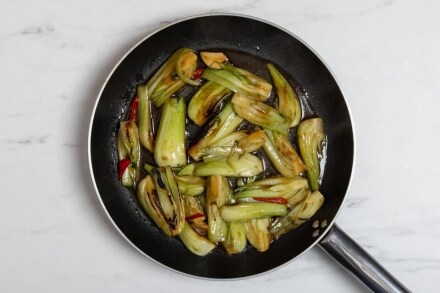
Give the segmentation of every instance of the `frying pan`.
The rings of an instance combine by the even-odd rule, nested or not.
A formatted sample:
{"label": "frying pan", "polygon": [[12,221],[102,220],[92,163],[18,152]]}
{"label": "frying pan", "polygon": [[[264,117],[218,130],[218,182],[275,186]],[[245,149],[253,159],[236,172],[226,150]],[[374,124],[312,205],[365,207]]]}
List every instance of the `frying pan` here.
{"label": "frying pan", "polygon": [[[97,99],[91,121],[89,135],[89,162],[96,191],[109,217],[121,234],[139,251],[153,260],[175,271],[197,277],[213,279],[233,279],[254,276],[276,269],[300,256],[313,246],[319,245],[362,281],[371,289],[378,292],[408,292],[406,288],[392,276],[340,229],[333,223],[343,203],[351,178],[354,160],[354,137],[350,113],[342,92],[330,70],[315,52],[295,35],[273,24],[248,16],[229,14],[212,14],[188,18],[169,25],[151,34],[134,46],[118,63],[106,81]],[[309,222],[275,240],[268,251],[261,253],[250,247],[240,254],[226,255],[222,250],[216,250],[204,257],[197,256],[188,251],[178,239],[164,236],[157,226],[148,218],[139,205],[132,190],[122,187],[117,177],[116,135],[120,119],[124,116],[135,93],[136,85],[145,82],[173,52],[182,47],[189,47],[196,51],[216,50],[225,52],[235,65],[246,69],[270,80],[265,65],[269,62],[274,63],[295,87],[302,104],[305,117],[318,116],[323,118],[327,137],[325,162],[320,190],[325,197],[325,203]],[[316,227],[316,220],[327,224]]]}

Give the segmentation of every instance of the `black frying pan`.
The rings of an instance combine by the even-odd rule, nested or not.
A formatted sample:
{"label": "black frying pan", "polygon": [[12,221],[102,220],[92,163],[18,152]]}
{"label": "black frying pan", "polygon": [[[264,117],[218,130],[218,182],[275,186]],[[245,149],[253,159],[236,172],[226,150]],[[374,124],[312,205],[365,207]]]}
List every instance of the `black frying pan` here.
{"label": "black frying pan", "polygon": [[[203,15],[179,21],[157,31],[144,39],[123,57],[110,75],[99,96],[92,116],[89,140],[89,156],[92,174],[97,192],[113,223],[130,242],[144,254],[167,267],[185,274],[199,277],[220,279],[249,277],[272,270],[294,259],[318,243],[352,270],[373,290],[406,290],[333,224],[345,197],[352,173],[354,154],[354,140],[350,114],[344,97],[333,75],[313,50],[291,33],[270,23],[244,16],[234,15]],[[311,221],[274,241],[267,252],[261,253],[250,247],[240,254],[229,256],[219,249],[204,257],[197,256],[188,251],[178,239],[166,237],[144,213],[137,202],[133,191],[121,186],[117,177],[117,167],[116,136],[120,118],[124,116],[135,93],[136,85],[145,82],[173,52],[182,47],[188,47],[198,51],[207,50],[219,50],[225,52],[236,66],[245,68],[270,80],[266,68],[266,63],[270,61],[282,69],[299,94],[306,116],[319,116],[323,118],[327,136],[326,161],[320,190],[325,197],[325,203]],[[352,255],[347,255],[341,245],[355,250],[366,271],[358,270]],[[327,220],[328,226],[315,228],[311,224],[316,220]]]}

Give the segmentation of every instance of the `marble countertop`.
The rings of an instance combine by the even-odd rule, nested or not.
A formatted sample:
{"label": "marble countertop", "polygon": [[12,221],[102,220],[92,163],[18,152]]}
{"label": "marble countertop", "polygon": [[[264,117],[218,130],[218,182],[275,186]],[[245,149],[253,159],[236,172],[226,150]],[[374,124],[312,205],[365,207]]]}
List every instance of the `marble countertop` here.
{"label": "marble countertop", "polygon": [[439,180],[440,148],[440,2],[401,0],[342,1],[278,1],[243,0],[209,1],[90,1],[84,6],[78,1],[4,1],[0,2],[0,92],[1,106],[0,125],[1,176],[0,235],[0,292],[169,292],[201,292],[207,289],[211,292],[365,292],[365,288],[321,250],[314,248],[297,260],[275,271],[251,279],[236,281],[207,281],[176,274],[144,257],[121,237],[108,219],[97,198],[90,177],[87,158],[88,125],[96,97],[105,78],[124,53],[142,38],[163,25],[191,15],[215,12],[241,13],[268,20],[293,32],[314,48],[332,69],[344,91],[353,115],[357,141],[356,167],[351,187],[337,223],[410,289],[416,292],[431,292],[440,287],[440,192],[434,183]]}

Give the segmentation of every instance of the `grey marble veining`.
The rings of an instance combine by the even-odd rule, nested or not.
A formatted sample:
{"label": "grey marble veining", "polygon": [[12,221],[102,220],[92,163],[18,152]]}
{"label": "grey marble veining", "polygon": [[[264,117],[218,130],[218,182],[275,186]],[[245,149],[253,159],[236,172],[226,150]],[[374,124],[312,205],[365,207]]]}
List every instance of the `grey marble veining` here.
{"label": "grey marble veining", "polygon": [[440,97],[440,1],[387,0],[357,1],[336,0],[325,4],[317,1],[288,1],[228,0],[219,2],[205,1],[94,1],[85,5],[76,1],[4,1],[0,2],[0,147],[2,168],[0,218],[0,292],[58,292],[68,290],[75,292],[170,292],[178,288],[183,292],[316,292],[366,292],[365,288],[335,263],[320,248],[314,248],[300,258],[274,271],[251,279],[234,281],[206,281],[176,274],[143,257],[122,238],[109,221],[97,198],[90,178],[87,159],[87,138],[90,115],[102,84],[121,56],[142,38],[159,28],[179,19],[202,13],[240,13],[268,20],[291,31],[312,46],[333,70],[350,105],[356,132],[356,166],[351,187],[337,223],[407,286],[415,292],[435,292],[440,286],[440,192],[438,188],[440,157]]}

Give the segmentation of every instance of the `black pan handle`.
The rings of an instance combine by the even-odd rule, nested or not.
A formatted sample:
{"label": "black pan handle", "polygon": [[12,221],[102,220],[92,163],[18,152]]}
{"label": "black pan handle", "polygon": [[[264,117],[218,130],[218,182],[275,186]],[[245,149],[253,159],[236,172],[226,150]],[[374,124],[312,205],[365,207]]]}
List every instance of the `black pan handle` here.
{"label": "black pan handle", "polygon": [[334,224],[324,238],[319,242],[320,246],[346,269],[366,285],[374,292],[411,292],[383,267],[367,252],[335,224]]}

